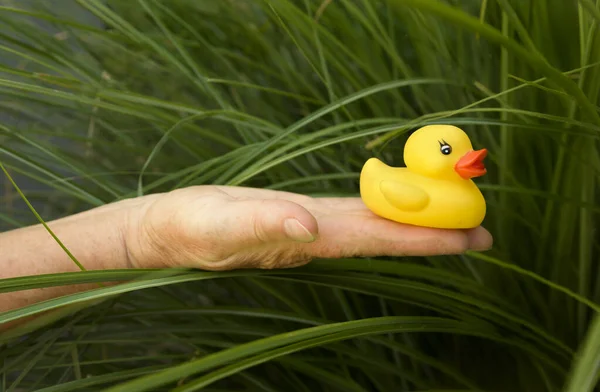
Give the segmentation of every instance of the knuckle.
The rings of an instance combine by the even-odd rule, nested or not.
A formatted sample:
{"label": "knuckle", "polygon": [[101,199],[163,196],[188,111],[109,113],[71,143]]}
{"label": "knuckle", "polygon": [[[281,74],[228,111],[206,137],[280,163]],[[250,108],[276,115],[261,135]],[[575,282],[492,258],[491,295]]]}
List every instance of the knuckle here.
{"label": "knuckle", "polygon": [[[163,204],[159,201],[148,207],[138,225],[138,241],[139,257],[145,265],[158,266],[178,266],[185,257],[184,253],[188,253],[194,249],[194,242],[188,233],[184,219],[176,208],[164,208],[171,204]],[[171,202],[168,198],[163,200]]]}

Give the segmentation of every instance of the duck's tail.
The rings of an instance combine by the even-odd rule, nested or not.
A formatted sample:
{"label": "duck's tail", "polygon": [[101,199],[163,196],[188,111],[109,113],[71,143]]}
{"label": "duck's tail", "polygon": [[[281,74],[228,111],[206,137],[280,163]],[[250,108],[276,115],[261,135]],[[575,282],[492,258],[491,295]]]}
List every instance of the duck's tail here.
{"label": "duck's tail", "polygon": [[378,159],[373,157],[367,160],[363,166],[360,176],[360,188],[361,196],[363,197],[368,194],[372,194],[374,189],[378,189],[378,183],[380,182],[382,173],[385,173],[390,167]]}
{"label": "duck's tail", "polygon": [[376,158],[372,157],[367,160],[363,166],[361,173],[361,179],[372,176],[375,173],[379,173],[379,174],[387,172],[391,167],[387,165],[380,160]]}

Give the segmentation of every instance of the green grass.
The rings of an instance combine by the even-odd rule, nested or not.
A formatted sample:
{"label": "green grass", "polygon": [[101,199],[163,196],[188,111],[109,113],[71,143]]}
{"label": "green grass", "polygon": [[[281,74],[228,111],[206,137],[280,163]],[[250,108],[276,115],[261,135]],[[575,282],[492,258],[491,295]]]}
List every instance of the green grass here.
{"label": "green grass", "polygon": [[[0,160],[42,219],[48,220],[124,198],[198,184],[231,184],[279,189],[314,195],[358,195],[358,174],[364,161],[374,155],[393,165],[402,165],[402,147],[409,131],[426,124],[451,123],[466,129],[476,146],[489,148],[488,175],[478,180],[490,208],[484,223],[496,241],[491,252],[444,257],[317,260],[305,267],[283,271],[94,271],[0,280],[0,292],[87,282],[121,280],[125,283],[59,298],[0,314],[0,323],[57,308],[63,317],[44,318],[0,339],[0,390],[81,391],[338,391],[596,391],[600,366],[598,204],[600,108],[600,4],[592,0],[487,1],[395,0],[180,0],[62,1],[58,7],[42,1],[23,2],[0,0],[0,112],[7,123],[0,124]],[[7,229],[38,222],[10,182],[3,179],[0,224]],[[87,12],[101,24],[77,19]]]}

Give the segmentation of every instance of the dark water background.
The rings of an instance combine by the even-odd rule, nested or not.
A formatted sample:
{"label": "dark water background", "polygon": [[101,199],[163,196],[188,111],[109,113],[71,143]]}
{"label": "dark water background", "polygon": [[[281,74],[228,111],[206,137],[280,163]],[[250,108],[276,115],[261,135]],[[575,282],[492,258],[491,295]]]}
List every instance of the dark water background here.
{"label": "dark water background", "polygon": [[[84,10],[73,0],[0,0],[0,6],[24,9],[41,12],[50,9],[56,15],[99,27],[103,26],[95,17]],[[36,219],[14,189],[3,172],[0,172],[0,214],[17,221],[22,224],[36,223]],[[56,217],[44,215],[48,202],[38,195],[43,194],[51,195],[50,188],[43,184],[14,172],[10,174],[27,197],[31,196],[31,203],[45,220]],[[32,124],[33,120],[25,118],[11,109],[13,104],[10,99],[2,95],[0,89],[0,124],[7,126],[14,131],[36,125],[39,129],[42,122]],[[0,48],[0,64],[27,70],[41,70],[33,68],[34,65],[17,55],[8,52]],[[40,112],[32,106],[45,122],[55,125],[59,125],[70,121],[60,114],[47,110]],[[61,29],[46,22],[31,18],[26,18],[51,34],[61,33]],[[12,37],[17,36],[6,22],[0,19],[0,34]],[[8,148],[14,147],[15,142],[0,131],[0,146]],[[21,18],[0,9],[0,16],[10,16],[13,22],[18,21],[19,26],[27,27]],[[0,219],[0,231],[8,230],[15,227],[14,223],[7,222],[7,219]],[[66,139],[50,138],[50,142],[59,145],[63,148],[70,148]],[[19,80],[16,76],[0,71],[0,77],[4,79]],[[7,162],[6,156],[0,153],[0,161]],[[0,36],[0,45],[5,45],[4,39]],[[88,129],[81,129],[82,134],[86,133]],[[36,42],[30,41],[28,43],[35,46]],[[23,82],[31,82],[23,78]],[[18,39],[24,39],[19,34]]]}

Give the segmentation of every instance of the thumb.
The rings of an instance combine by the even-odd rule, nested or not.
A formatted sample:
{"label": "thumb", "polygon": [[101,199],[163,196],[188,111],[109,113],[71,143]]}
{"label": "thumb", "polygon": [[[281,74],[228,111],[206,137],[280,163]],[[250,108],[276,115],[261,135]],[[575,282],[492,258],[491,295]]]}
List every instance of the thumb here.
{"label": "thumb", "polygon": [[231,236],[227,242],[231,241],[239,246],[256,246],[264,244],[289,241],[307,243],[315,241],[318,234],[318,224],[316,218],[305,208],[291,201],[271,199],[259,200],[237,200],[227,203],[225,211],[219,213],[225,228],[224,232]]}

